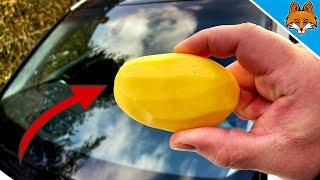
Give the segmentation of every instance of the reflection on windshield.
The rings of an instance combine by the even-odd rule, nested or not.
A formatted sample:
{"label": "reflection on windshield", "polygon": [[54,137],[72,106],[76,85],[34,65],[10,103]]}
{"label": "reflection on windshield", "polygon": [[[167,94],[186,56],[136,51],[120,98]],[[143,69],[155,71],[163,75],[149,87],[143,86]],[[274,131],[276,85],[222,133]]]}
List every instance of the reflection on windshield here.
{"label": "reflection on windshield", "polygon": [[210,163],[203,160],[193,153],[172,151],[169,147],[168,142],[171,133],[146,127],[132,120],[121,112],[121,110],[114,104],[110,104],[110,106],[106,108],[95,108],[86,114],[92,114],[92,116],[86,115],[83,124],[75,124],[74,132],[73,135],[66,135],[60,138],[70,138],[71,140],[69,148],[73,149],[79,147],[88,139],[95,139],[102,136],[107,138],[101,142],[99,146],[91,151],[90,156],[116,163],[124,165],[131,166],[142,169],[159,172],[164,172],[174,174],[181,174],[190,176],[207,177],[211,177],[215,176],[222,177],[227,173],[227,168],[223,171],[219,168],[214,167]]}
{"label": "reflection on windshield", "polygon": [[[25,157],[48,169],[79,179],[87,179],[92,177],[104,179],[144,179],[155,179],[161,175],[175,174],[178,180],[182,175],[190,177],[209,177],[221,178],[232,174],[233,170],[218,167],[194,153],[173,151],[169,147],[168,141],[171,133],[146,127],[127,117],[117,106],[113,97],[113,80],[119,68],[126,60],[138,56],[170,52],[176,44],[197,31],[219,24],[231,24],[250,21],[266,26],[265,17],[247,8],[247,1],[229,0],[204,1],[190,1],[150,4],[146,5],[112,6],[105,8],[83,9],[70,15],[49,37],[35,53],[6,93],[1,103],[0,115],[4,114],[0,124],[0,133],[7,134],[18,131],[22,134],[32,121],[47,109],[71,95],[69,84],[105,84],[107,88],[91,109],[84,113],[79,106],[73,107],[57,116],[39,132],[39,138],[35,139]],[[248,128],[248,122],[239,120],[233,113],[220,127],[227,128]],[[16,137],[15,143],[22,137]]]}
{"label": "reflection on windshield", "polygon": [[108,16],[112,16],[107,24],[99,24],[91,39],[90,45],[101,50],[109,53],[118,54],[126,53],[127,56],[134,57],[162,52],[172,52],[173,47],[182,39],[184,39],[191,35],[195,30],[197,26],[196,19],[191,13],[181,10],[173,6],[168,5],[161,7],[151,7],[142,9],[130,8],[125,8],[126,13],[123,13],[124,9],[115,7]]}

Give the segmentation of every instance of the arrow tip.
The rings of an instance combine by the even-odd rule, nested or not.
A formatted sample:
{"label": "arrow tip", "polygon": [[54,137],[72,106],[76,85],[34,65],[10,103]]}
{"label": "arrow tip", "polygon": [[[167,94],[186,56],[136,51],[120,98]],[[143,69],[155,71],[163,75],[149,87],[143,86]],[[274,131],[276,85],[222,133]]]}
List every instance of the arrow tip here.
{"label": "arrow tip", "polygon": [[74,96],[81,105],[84,110],[87,110],[91,105],[103,91],[105,88],[105,86],[103,85],[72,85],[71,87],[72,93],[73,91]]}

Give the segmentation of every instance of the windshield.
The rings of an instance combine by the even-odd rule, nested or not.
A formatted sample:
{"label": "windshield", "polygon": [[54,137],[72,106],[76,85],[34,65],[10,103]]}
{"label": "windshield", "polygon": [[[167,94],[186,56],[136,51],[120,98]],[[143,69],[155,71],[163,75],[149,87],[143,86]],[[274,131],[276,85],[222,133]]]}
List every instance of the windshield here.
{"label": "windshield", "polygon": [[[30,58],[28,62],[20,72],[5,93],[1,101],[1,132],[9,134],[17,130],[21,135],[36,118],[44,111],[71,95],[69,84],[99,84],[106,85],[106,89],[89,110],[83,113],[80,106],[75,106],[58,115],[39,132],[37,137],[30,145],[25,157],[40,166],[44,166],[52,170],[76,179],[85,179],[95,177],[94,179],[151,179],[165,175],[177,178],[183,176],[191,178],[224,178],[232,175],[235,171],[227,168],[220,168],[194,153],[173,151],[169,147],[168,141],[171,133],[146,127],[132,120],[121,111],[114,101],[113,92],[113,80],[120,66],[129,59],[144,55],[172,52],[173,47],[179,42],[200,30],[210,27],[223,24],[233,24],[245,22],[252,22],[268,28],[271,22],[246,1],[230,0],[231,1],[218,0],[204,1],[184,1],[149,4],[135,4],[109,5],[100,1],[100,7],[89,8],[85,6],[73,12],[55,29]],[[251,128],[247,121],[241,121],[233,114],[220,126],[224,128],[238,128],[246,129]],[[16,134],[14,147],[16,148],[21,136]],[[232,59],[219,61],[226,65],[234,60]],[[247,171],[241,173],[249,177],[253,174]],[[11,143],[2,139],[2,144]]]}

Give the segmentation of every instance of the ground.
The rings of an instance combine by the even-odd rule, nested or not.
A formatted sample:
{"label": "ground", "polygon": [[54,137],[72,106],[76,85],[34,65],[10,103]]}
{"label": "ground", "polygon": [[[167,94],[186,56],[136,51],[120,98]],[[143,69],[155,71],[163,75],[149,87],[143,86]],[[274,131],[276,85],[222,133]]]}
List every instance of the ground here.
{"label": "ground", "polygon": [[62,15],[66,13],[71,5],[75,3],[78,0],[1,0],[0,3],[0,87],[5,84],[12,74],[30,51],[50,28],[55,23],[60,19]]}

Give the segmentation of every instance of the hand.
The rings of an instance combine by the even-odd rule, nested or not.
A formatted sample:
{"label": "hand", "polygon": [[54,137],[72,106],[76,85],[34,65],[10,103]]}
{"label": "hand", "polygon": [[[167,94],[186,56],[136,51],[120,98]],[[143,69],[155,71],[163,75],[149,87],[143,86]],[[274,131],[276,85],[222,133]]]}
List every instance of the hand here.
{"label": "hand", "polygon": [[176,150],[195,151],[212,162],[223,167],[255,170],[291,179],[313,179],[320,171],[320,60],[305,49],[272,32],[263,29],[256,25],[246,23],[240,25],[215,27],[201,31],[176,46],[174,52],[195,54],[202,56],[208,56],[212,55],[219,58],[225,58],[235,55],[237,60],[227,68],[236,78],[240,86],[240,99],[236,111],[237,115],[244,119],[254,120],[254,125],[250,133],[234,129],[230,131],[214,127],[207,127],[181,131],[173,134],[170,140],[171,148]]}

